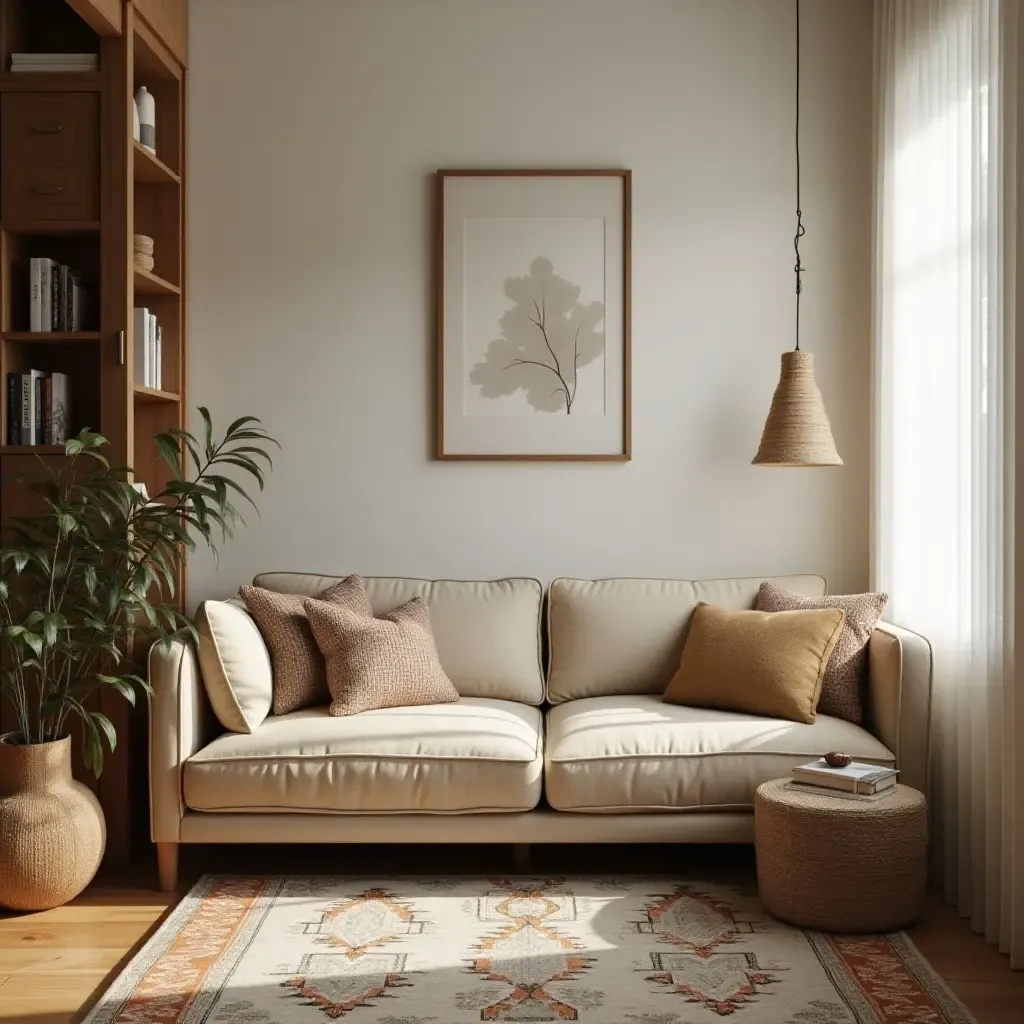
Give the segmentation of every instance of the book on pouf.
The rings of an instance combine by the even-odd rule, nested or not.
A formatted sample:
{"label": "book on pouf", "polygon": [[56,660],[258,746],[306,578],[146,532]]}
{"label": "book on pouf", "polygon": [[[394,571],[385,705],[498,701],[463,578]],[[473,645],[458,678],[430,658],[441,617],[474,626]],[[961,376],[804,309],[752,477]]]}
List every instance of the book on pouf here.
{"label": "book on pouf", "polygon": [[857,793],[835,788],[816,785],[812,783],[803,782],[795,779],[789,779],[788,786],[791,790],[813,795],[834,797],[852,801],[873,802],[884,799],[896,791],[895,786],[889,786],[878,790],[872,793]]}
{"label": "book on pouf", "polygon": [[830,767],[823,758],[792,769],[793,780],[805,786],[811,786],[861,796],[873,796],[896,785],[899,774],[898,770],[853,761],[844,767]]}

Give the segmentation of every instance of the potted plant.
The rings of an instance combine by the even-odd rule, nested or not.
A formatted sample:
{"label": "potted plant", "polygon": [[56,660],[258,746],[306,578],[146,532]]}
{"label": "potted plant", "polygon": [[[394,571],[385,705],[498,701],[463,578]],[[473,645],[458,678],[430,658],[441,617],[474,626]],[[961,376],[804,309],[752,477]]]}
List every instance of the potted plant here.
{"label": "potted plant", "polygon": [[89,788],[71,779],[70,733],[79,726],[85,765],[98,777],[117,740],[115,728],[93,699],[101,690],[114,690],[131,703],[150,688],[132,656],[149,644],[195,634],[194,625],[173,602],[175,581],[198,542],[214,550],[243,521],[236,502],[254,504],[249,492],[254,484],[262,491],[274,441],[254,416],[237,419],[217,441],[208,411],[203,407],[204,437],[177,429],[155,436],[155,445],[170,469],[168,485],[151,497],[133,483],[131,469],[112,467],[104,453],[105,438],[86,429],[67,442],[59,469],[42,462],[42,473],[29,484],[41,500],[39,516],[4,520],[0,552],[0,697],[12,712],[15,728],[0,738],[0,904],[16,909],[43,909],[62,904],[80,892],[96,873],[104,850],[105,826],[99,805]]}

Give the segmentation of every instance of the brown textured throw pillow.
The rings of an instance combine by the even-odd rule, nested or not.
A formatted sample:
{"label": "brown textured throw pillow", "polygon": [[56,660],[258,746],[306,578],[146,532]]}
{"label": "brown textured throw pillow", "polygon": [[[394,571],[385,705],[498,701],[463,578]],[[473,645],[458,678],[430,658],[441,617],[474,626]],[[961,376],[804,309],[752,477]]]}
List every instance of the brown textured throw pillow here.
{"label": "brown textured throw pillow", "polygon": [[[328,703],[331,699],[327,681],[325,663],[312,632],[302,603],[310,598],[306,595],[280,593],[253,586],[242,586],[239,592],[269,647],[273,671],[273,693],[271,714],[282,715],[308,706]],[[318,594],[318,600],[350,609],[354,614],[372,618],[372,609],[361,578],[354,574]]]}
{"label": "brown textured throw pillow", "polygon": [[814,721],[824,670],[842,629],[845,613],[840,609],[778,612],[736,611],[700,602],[694,612],[679,667],[662,696],[665,702],[726,710],[809,723]]}
{"label": "brown textured throw pillow", "polygon": [[332,698],[330,715],[345,716],[373,709],[456,702],[460,696],[440,665],[430,624],[428,608],[420,598],[415,598],[379,618],[362,616],[343,606],[307,599],[304,604],[313,632],[326,661],[328,683]]}
{"label": "brown textured throw pillow", "polygon": [[758,610],[770,612],[832,608],[845,611],[845,623],[827,666],[823,681],[818,710],[823,714],[841,718],[857,724],[863,721],[862,687],[867,644],[888,600],[885,593],[868,593],[856,595],[840,595],[812,598],[788,591],[765,581],[760,588],[756,604]]}

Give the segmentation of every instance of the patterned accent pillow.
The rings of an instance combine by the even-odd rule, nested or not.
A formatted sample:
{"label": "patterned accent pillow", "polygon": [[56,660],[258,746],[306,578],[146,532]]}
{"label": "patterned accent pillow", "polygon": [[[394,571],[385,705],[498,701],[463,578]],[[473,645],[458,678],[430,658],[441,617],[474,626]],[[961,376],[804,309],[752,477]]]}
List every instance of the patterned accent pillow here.
{"label": "patterned accent pillow", "polygon": [[860,724],[863,719],[862,690],[867,644],[888,600],[885,593],[868,593],[856,595],[836,595],[813,598],[794,593],[767,582],[762,582],[755,609],[770,612],[818,609],[842,609],[846,614],[842,632],[833,650],[824,676],[818,709],[820,713]]}
{"label": "patterned accent pillow", "polygon": [[[253,586],[242,586],[239,592],[263,636],[270,651],[273,673],[273,693],[271,714],[282,715],[311,705],[326,704],[330,701],[325,662],[312,632],[303,604],[310,599],[306,595],[281,593]],[[372,618],[372,609],[360,576],[352,575],[320,593],[317,600],[349,609],[355,615]]]}
{"label": "patterned accent pillow", "polygon": [[304,606],[318,644],[326,660],[328,683],[332,697],[330,715],[345,716],[375,709],[456,702],[460,696],[439,662],[426,604],[419,598],[414,598],[379,618],[366,617],[340,605],[307,599]]}

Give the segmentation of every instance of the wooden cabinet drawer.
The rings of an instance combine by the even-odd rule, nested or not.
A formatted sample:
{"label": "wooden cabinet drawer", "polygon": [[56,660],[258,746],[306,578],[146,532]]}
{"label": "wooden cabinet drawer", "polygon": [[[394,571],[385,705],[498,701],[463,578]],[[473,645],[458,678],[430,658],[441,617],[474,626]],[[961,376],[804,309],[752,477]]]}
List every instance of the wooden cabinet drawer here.
{"label": "wooden cabinet drawer", "polygon": [[99,94],[84,93],[4,93],[0,107],[0,144],[2,148],[2,168],[0,216],[7,224],[41,221],[93,221],[99,219]]}

